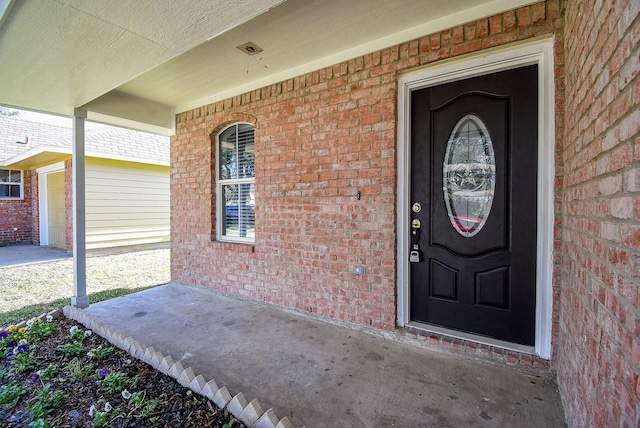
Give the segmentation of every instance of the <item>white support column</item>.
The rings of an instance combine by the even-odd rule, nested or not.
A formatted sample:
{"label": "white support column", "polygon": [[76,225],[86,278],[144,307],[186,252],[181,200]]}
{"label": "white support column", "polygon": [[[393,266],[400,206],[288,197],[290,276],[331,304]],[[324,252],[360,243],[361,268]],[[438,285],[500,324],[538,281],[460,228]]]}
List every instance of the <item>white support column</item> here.
{"label": "white support column", "polygon": [[89,300],[86,288],[86,247],[85,220],[86,216],[85,211],[85,120],[87,116],[87,111],[76,109],[74,110],[73,125],[73,140],[72,163],[73,185],[73,205],[74,209],[73,226],[73,246],[74,268],[74,293],[71,299],[71,305],[80,308],[85,308],[89,306]]}

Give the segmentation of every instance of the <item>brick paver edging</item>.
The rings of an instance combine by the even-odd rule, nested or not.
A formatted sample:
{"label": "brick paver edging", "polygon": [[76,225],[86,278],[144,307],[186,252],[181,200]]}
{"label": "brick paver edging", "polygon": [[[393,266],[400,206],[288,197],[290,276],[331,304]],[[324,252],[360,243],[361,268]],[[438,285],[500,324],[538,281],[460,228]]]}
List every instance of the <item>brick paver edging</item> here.
{"label": "brick paver edging", "polygon": [[218,386],[214,379],[206,381],[201,374],[196,375],[191,367],[183,367],[182,363],[178,361],[174,362],[170,355],[164,355],[150,346],[140,343],[122,332],[107,326],[85,310],[70,306],[66,306],[62,309],[65,316],[80,323],[105,339],[115,346],[127,352],[133,357],[143,361],[163,373],[175,379],[183,386],[188,388],[192,391],[207,398],[222,409],[226,408],[235,417],[246,426],[252,428],[295,428],[292,422],[286,416],[279,420],[272,408],[265,411],[256,398],[249,403],[241,391],[232,397],[226,386]]}

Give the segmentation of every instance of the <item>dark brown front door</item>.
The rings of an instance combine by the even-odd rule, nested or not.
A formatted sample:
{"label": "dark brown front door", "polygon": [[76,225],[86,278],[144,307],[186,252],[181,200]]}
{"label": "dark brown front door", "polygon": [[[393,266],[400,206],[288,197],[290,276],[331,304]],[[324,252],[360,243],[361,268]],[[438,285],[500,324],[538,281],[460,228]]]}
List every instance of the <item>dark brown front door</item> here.
{"label": "dark brown front door", "polygon": [[411,282],[411,320],[525,345],[534,345],[535,335],[537,212],[538,73],[537,64],[413,91],[411,97],[411,193],[412,245]]}

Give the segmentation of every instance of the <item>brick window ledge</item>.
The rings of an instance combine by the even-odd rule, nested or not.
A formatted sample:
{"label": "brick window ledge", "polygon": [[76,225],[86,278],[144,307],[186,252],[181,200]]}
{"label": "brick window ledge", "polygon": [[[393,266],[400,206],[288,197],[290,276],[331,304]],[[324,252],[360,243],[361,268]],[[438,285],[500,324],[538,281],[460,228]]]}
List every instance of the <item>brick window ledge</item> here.
{"label": "brick window ledge", "polygon": [[215,249],[248,253],[255,253],[255,244],[250,244],[231,242],[212,240],[212,247]]}

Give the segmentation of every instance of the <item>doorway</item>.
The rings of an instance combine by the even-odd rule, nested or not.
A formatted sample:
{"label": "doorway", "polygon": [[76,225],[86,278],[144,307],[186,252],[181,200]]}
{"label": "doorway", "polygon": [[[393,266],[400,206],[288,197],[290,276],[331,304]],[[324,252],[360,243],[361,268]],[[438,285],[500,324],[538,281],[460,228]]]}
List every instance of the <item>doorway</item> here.
{"label": "doorway", "polygon": [[62,249],[66,249],[66,217],[65,194],[65,172],[47,174],[47,208],[48,230],[48,245]]}
{"label": "doorway", "polygon": [[554,123],[553,41],[546,39],[503,48],[471,58],[440,64],[401,76],[398,83],[398,324],[459,338],[550,358],[551,348],[554,151],[555,130]]}
{"label": "doorway", "polygon": [[535,321],[537,192],[537,64],[419,89],[411,93],[411,207],[412,255],[410,267],[411,320],[533,347],[535,340]]}
{"label": "doorway", "polygon": [[64,162],[60,162],[49,165],[37,169],[38,179],[38,204],[40,245],[51,246],[66,250],[66,222],[67,218],[66,209],[66,195],[64,179],[65,173],[65,166]]}

